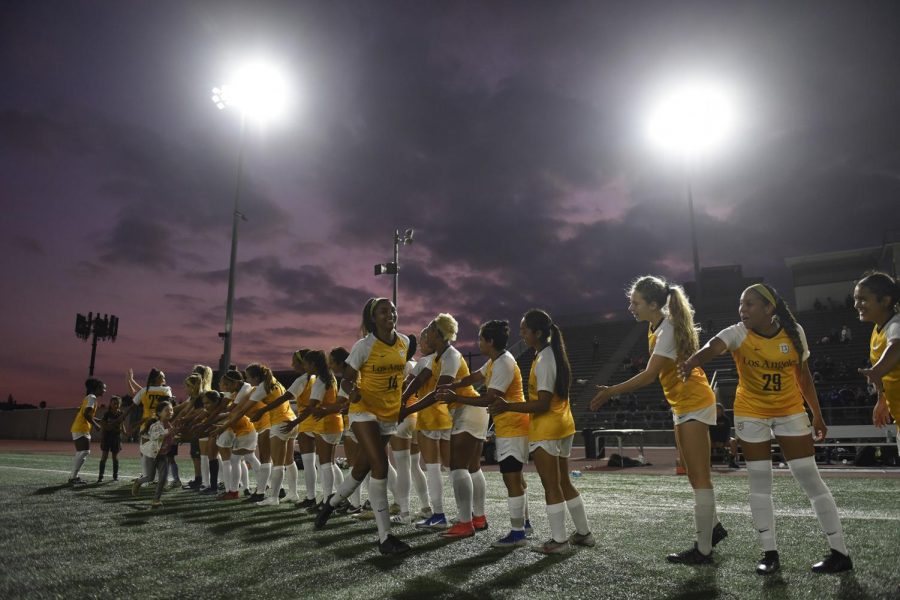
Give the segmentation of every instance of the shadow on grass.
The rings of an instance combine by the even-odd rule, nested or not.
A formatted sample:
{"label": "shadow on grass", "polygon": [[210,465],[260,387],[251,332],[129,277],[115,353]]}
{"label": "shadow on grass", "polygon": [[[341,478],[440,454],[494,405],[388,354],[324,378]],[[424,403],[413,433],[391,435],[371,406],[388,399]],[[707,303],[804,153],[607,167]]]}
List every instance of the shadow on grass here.
{"label": "shadow on grass", "polygon": [[668,600],[693,600],[699,598],[717,598],[721,595],[717,585],[715,567],[711,565],[697,566],[696,571],[692,576],[678,584],[677,589],[665,597]]}
{"label": "shadow on grass", "polygon": [[40,488],[34,491],[32,495],[48,495],[53,494],[65,489],[71,489],[73,486],[67,483],[56,485]]}
{"label": "shadow on grass", "polygon": [[[395,555],[383,556],[379,554],[366,559],[365,562],[373,567],[383,571],[391,571],[398,567],[408,557],[422,554],[440,549],[454,542],[454,539],[438,537],[427,543],[412,545],[409,552],[401,555]],[[373,544],[367,548],[373,548],[377,553],[377,547]],[[412,536],[403,536],[407,539]]]}
{"label": "shadow on grass", "polygon": [[[867,600],[875,598],[872,594],[859,583],[855,573],[851,571],[837,575],[840,579],[839,589],[834,597],[843,599],[846,598],[853,598],[863,600]],[[900,597],[900,584],[894,589],[897,593],[897,597]]]}

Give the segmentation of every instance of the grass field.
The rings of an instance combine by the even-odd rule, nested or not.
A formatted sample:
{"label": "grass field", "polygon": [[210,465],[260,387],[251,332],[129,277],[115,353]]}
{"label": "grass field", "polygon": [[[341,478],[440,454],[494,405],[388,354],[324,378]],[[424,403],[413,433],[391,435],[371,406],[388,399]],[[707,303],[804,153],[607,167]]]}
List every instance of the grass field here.
{"label": "grass field", "polygon": [[[166,492],[163,509],[148,511],[150,492],[133,499],[128,483],[139,467],[135,459],[123,459],[120,483],[92,484],[75,489],[64,485],[71,459],[62,455],[0,454],[0,549],[3,565],[0,577],[0,598],[238,598],[563,598],[743,598],[838,599],[900,597],[900,480],[880,478],[827,478],[841,513],[856,571],[836,576],[813,575],[808,567],[825,553],[826,543],[807,500],[790,477],[775,477],[775,503],[782,573],[765,579],[752,571],[760,554],[747,503],[747,483],[744,477],[719,477],[715,480],[720,517],[730,536],[717,547],[715,566],[689,567],[667,564],[664,554],[689,547],[693,530],[692,495],[685,477],[590,472],[575,481],[584,496],[597,547],[546,557],[521,549],[511,552],[490,549],[490,541],[507,530],[505,491],[498,473],[487,473],[489,530],[467,540],[451,541],[405,526],[394,531],[414,548],[403,558],[385,558],[376,553],[374,521],[360,523],[336,516],[324,531],[314,531],[311,517],[287,504],[264,509],[241,502],[222,502],[187,491]],[[535,543],[549,537],[539,479],[528,474]],[[96,477],[97,459],[91,456],[82,475],[87,481]],[[445,503],[452,514],[451,486],[445,485]]]}

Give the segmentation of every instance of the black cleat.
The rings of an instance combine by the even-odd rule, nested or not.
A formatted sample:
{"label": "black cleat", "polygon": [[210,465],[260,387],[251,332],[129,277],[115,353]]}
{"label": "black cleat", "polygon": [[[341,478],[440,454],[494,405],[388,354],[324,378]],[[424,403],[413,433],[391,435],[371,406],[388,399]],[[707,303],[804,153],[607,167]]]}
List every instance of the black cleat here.
{"label": "black cleat", "polygon": [[398,555],[403,554],[411,550],[411,547],[407,544],[394,536],[389,534],[386,539],[378,544],[379,552],[383,555]]}
{"label": "black cleat", "polygon": [[728,532],[721,523],[717,523],[714,528],[712,532],[711,544],[714,547],[728,536]]}
{"label": "black cleat", "polygon": [[770,575],[780,570],[780,561],[778,551],[766,551],[757,566],[756,569],[757,574],[764,575]]}
{"label": "black cleat", "polygon": [[314,527],[316,529],[320,529],[324,528],[333,512],[335,507],[330,504],[334,494],[330,495],[323,501],[321,509],[315,518]]}
{"label": "black cleat", "polygon": [[257,493],[253,493],[248,497],[246,501],[252,503],[256,503],[260,502],[265,499],[265,494]]}
{"label": "black cleat", "polygon": [[316,507],[316,499],[305,498],[302,502],[296,504],[297,509],[306,510],[312,507]]}
{"label": "black cleat", "polygon": [[278,496],[279,499],[284,499],[287,495],[287,494],[286,490],[282,488],[283,489],[280,489]]}
{"label": "black cleat", "polygon": [[707,555],[702,554],[698,549],[696,542],[692,548],[678,553],[674,553],[667,555],[666,560],[671,563],[679,564],[694,565],[711,564],[713,561],[711,552]]}
{"label": "black cleat", "polygon": [[315,504],[315,503],[311,506],[305,509],[305,512],[312,515],[317,515],[321,510],[324,501],[321,503]]}
{"label": "black cleat", "polygon": [[817,573],[837,573],[854,569],[853,568],[852,562],[849,556],[843,554],[836,550],[832,549],[829,555],[825,557],[822,561],[815,563],[811,568],[812,572]]}

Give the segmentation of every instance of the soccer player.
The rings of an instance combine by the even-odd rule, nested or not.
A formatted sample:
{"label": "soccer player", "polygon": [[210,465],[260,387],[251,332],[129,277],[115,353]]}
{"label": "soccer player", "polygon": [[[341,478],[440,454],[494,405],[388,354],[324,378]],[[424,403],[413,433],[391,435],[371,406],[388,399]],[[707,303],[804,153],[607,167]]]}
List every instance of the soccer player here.
{"label": "soccer player", "polygon": [[[412,469],[411,461],[412,455],[411,451],[413,438],[415,434],[417,421],[416,413],[402,415],[396,431],[390,438],[389,443],[396,466],[396,478],[394,492],[394,497],[399,509],[399,513],[391,516],[391,522],[395,524],[407,525],[413,523],[409,511]],[[413,359],[419,343],[415,335],[410,335],[404,372],[404,382],[402,387],[406,389],[406,384],[411,378],[417,364]],[[401,396],[401,406],[407,404]],[[420,457],[416,454],[416,461]]]}
{"label": "soccer player", "polygon": [[628,310],[638,322],[648,322],[648,343],[650,356],[646,368],[630,379],[614,386],[602,387],[591,402],[591,409],[598,410],[611,396],[632,392],[648,385],[657,378],[662,386],[665,398],[672,407],[676,440],[694,495],[694,512],[697,538],[693,548],[666,556],[669,562],[685,564],[704,564],[712,561],[712,548],[728,534],[717,521],[713,486],[711,476],[709,427],[716,424],[716,398],[703,370],[695,367],[686,381],[682,381],[677,371],[677,364],[692,356],[699,348],[698,331],[694,323],[694,312],[683,289],[655,276],[644,276],[635,280],[626,292],[630,302]]}
{"label": "soccer player", "polygon": [[403,375],[409,343],[408,338],[396,331],[397,312],[392,302],[385,298],[373,298],[364,306],[362,322],[367,335],[355,343],[346,362],[342,387],[350,397],[350,423],[360,448],[350,477],[346,478],[335,493],[324,504],[316,519],[316,528],[324,527],[334,508],[361,484],[367,473],[371,472],[369,491],[379,537],[378,549],[383,554],[400,554],[411,550],[407,544],[390,534],[390,518],[387,495],[388,460],[386,447],[389,437],[396,431],[401,405]]}
{"label": "soccer player", "polygon": [[335,492],[336,473],[340,471],[334,463],[335,449],[340,442],[343,430],[343,420],[339,410],[341,406],[337,400],[337,384],[325,353],[319,350],[313,350],[306,354],[305,361],[309,369],[310,378],[313,382],[309,398],[307,410],[316,424],[314,432],[315,436],[314,440],[316,453],[322,477],[323,501]]}
{"label": "soccer player", "polygon": [[106,390],[106,384],[97,378],[90,378],[85,381],[86,394],[82,401],[70,429],[75,447],[75,454],[73,460],[73,466],[68,483],[73,485],[87,483],[78,477],[79,472],[90,453],[90,435],[93,422],[92,417],[96,409],[97,399],[103,396]]}
{"label": "soccer player", "polygon": [[[223,455],[230,463],[231,487],[226,479],[226,492],[220,499],[227,500],[238,499],[237,489],[240,480],[244,478],[243,463],[249,463],[258,481],[261,464],[254,453],[257,446],[258,434],[251,421],[246,415],[253,407],[245,402],[253,392],[253,386],[243,380],[242,372],[230,369],[220,380],[220,386],[230,400],[226,419],[210,433]],[[249,475],[244,481],[245,494],[249,494]]]}
{"label": "soccer player", "polygon": [[[531,549],[548,555],[567,551],[570,543],[593,548],[595,542],[589,528],[583,502],[569,478],[569,458],[575,431],[575,426],[569,402],[569,390],[571,383],[571,370],[562,333],[546,312],[535,308],[525,313],[520,324],[520,333],[526,344],[535,350],[536,355],[529,374],[527,402],[509,402],[501,396],[496,397],[489,409],[495,419],[508,412],[526,413],[531,415],[529,426],[529,450],[545,490],[546,509],[551,531],[551,540]],[[570,538],[566,536],[565,516],[567,508],[577,529]]]}
{"label": "soccer player", "polygon": [[[815,460],[814,440],[823,440],[827,432],[808,365],[809,351],[804,332],[783,300],[771,286],[759,283],[744,289],[740,299],[739,313],[741,322],[720,332],[681,366],[681,378],[686,381],[693,376],[694,369],[729,350],[737,367],[739,379],[734,406],[735,426],[746,460],[749,477],[751,514],[765,554],[757,566],[757,573],[766,575],[779,571],[780,562],[776,544],[772,490],[771,436],[775,436],[793,476],[807,495],[831,548],[830,554],[812,566],[812,572],[833,573],[853,569],[845,542],[835,502],[830,491],[820,476]],[[804,406],[804,400],[813,414],[812,428]]]}
{"label": "soccer player", "polygon": [[[252,363],[245,370],[248,383],[255,387],[247,402],[247,413],[250,417],[258,434],[257,446],[261,464],[257,472],[257,487],[255,493],[249,498],[253,502],[262,502],[270,492],[277,500],[280,492],[280,484],[283,479],[283,456],[277,466],[282,467],[279,482],[279,489],[269,488],[269,481],[274,470],[273,466],[271,432],[271,420],[269,411],[264,409],[285,393],[284,387],[277,381],[268,366],[258,363]],[[282,449],[284,445],[276,442]]]}
{"label": "soccer player", "polygon": [[121,450],[121,440],[122,424],[126,415],[121,409],[121,397],[112,395],[109,402],[109,406],[102,419],[92,419],[101,432],[101,448],[102,454],[99,467],[98,483],[103,481],[106,464],[109,454],[112,454],[113,468],[112,481],[118,481],[118,471],[119,467],[118,454]]}
{"label": "soccer player", "polygon": [[[874,326],[870,337],[870,368],[859,370],[874,386],[878,392],[878,398],[873,411],[873,422],[875,426],[882,427],[888,424],[893,416],[895,423],[900,423],[900,316],[897,311],[900,307],[900,287],[896,281],[885,273],[875,272],[866,276],[857,283],[854,292],[854,305],[859,314],[860,321],[873,323]],[[898,451],[900,449],[900,434],[897,438]]]}

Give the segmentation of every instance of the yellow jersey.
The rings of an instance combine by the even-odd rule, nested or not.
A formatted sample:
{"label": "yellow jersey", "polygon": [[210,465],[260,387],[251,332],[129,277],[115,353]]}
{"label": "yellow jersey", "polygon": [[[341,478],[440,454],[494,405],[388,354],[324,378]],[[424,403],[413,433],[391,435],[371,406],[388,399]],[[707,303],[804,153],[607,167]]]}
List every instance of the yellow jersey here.
{"label": "yellow jersey", "polygon": [[772,337],[766,337],[746,328],[742,322],[720,332],[717,336],[731,352],[738,371],[739,379],[734,406],[734,415],[755,418],[766,418],[786,416],[805,412],[804,402],[799,383],[799,369],[810,356],[804,330],[798,325],[804,355],[799,356],[788,334],[781,327]]}
{"label": "yellow jersey", "polygon": [[[417,412],[416,430],[437,431],[448,430],[452,428],[452,419],[449,412],[448,405],[442,402],[438,402]],[[435,354],[431,354],[419,360],[414,371],[415,376],[425,369],[430,371],[430,376],[418,390],[417,397],[423,398],[435,390],[441,369],[440,362],[434,365]]]}
{"label": "yellow jersey", "polygon": [[350,405],[349,412],[354,413],[367,412],[372,414],[382,421],[396,423],[399,415],[403,381],[409,341],[405,335],[396,332],[396,338],[393,344],[389,345],[377,338],[373,333],[355,343],[345,363],[358,371],[360,400]]}
{"label": "yellow jersey", "polygon": [[[509,403],[525,401],[521,373],[516,361],[508,351],[504,351],[501,355],[483,365],[480,371],[485,378],[486,387],[500,392]],[[530,431],[530,417],[528,413],[507,412],[494,417],[495,435],[499,437],[513,437],[528,436]]]}
{"label": "yellow jersey", "polygon": [[[256,386],[247,401],[258,404],[250,409],[249,414],[253,414],[264,406],[273,401],[285,393],[285,389],[277,380],[274,387],[271,392],[266,393],[264,383]],[[257,432],[261,432],[270,429],[272,422],[272,415],[281,409],[285,409],[291,414],[293,414],[288,404],[284,403],[278,408],[265,413],[258,421],[252,423]]]}
{"label": "yellow jersey", "polygon": [[143,388],[133,397],[133,404],[142,406],[142,421],[146,421],[152,418],[156,418],[156,408],[159,402],[163,400],[168,400],[172,395],[170,386],[151,386],[147,388]]}
{"label": "yellow jersey", "polygon": [[[317,379],[311,389],[310,398],[323,406],[334,405],[337,401],[337,389],[336,384],[328,385],[323,381]],[[338,413],[333,413],[317,421],[312,417],[303,422],[312,419],[315,425],[314,432],[320,434],[335,434],[340,433],[344,430],[342,415]]]}
{"label": "yellow jersey", "polygon": [[666,316],[656,329],[648,328],[648,345],[651,356],[656,355],[669,359],[659,374],[659,380],[664,392],[665,397],[676,415],[697,411],[708,407],[716,402],[715,394],[711,388],[705,373],[701,368],[697,367],[692,370],[687,381],[683,381],[677,372],[676,363],[678,359],[673,325]]}
{"label": "yellow jersey", "polygon": [[539,392],[544,391],[552,394],[549,411],[532,414],[530,419],[529,442],[563,439],[575,434],[575,424],[571,411],[569,399],[556,395],[555,390],[557,375],[557,366],[554,353],[551,347],[547,346],[537,354],[530,370],[528,386],[529,400],[533,401],[538,399]]}
{"label": "yellow jersey", "polygon": [[70,430],[72,434],[82,434],[89,437],[92,427],[92,423],[85,418],[85,409],[90,408],[96,410],[96,396],[92,394],[88,394],[83,398],[78,411],[72,423]]}
{"label": "yellow jersey", "polygon": [[[870,339],[870,361],[873,366],[879,361],[889,345],[900,343],[900,315],[895,315],[887,322],[883,328],[874,327]],[[900,424],[900,362],[891,371],[882,378],[884,393],[889,410],[895,421]]]}
{"label": "yellow jersey", "polygon": [[[295,394],[298,413],[309,407],[310,398],[313,388],[317,380],[316,376],[312,375],[307,377],[302,389],[299,394]],[[318,423],[311,414],[299,424],[298,431],[302,433],[317,431]]]}
{"label": "yellow jersey", "polygon": [[[438,357],[436,356],[433,362],[433,372],[438,374],[436,382],[442,377],[449,377],[454,381],[458,381],[470,375],[469,367],[459,351],[454,346],[448,346],[444,352]],[[472,398],[480,397],[478,393],[473,386],[469,385],[454,390],[457,396]],[[465,406],[460,403],[450,403],[447,407],[451,410]]]}

